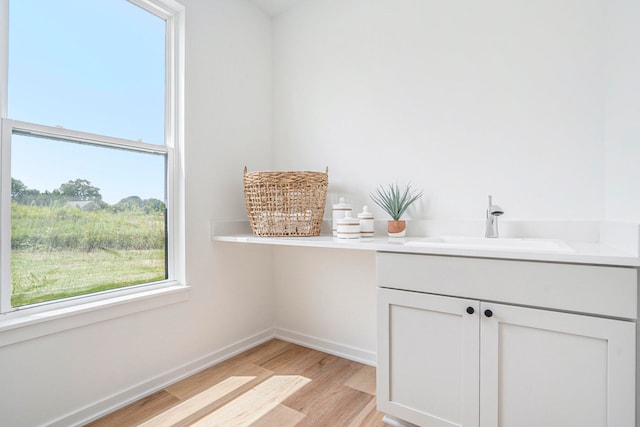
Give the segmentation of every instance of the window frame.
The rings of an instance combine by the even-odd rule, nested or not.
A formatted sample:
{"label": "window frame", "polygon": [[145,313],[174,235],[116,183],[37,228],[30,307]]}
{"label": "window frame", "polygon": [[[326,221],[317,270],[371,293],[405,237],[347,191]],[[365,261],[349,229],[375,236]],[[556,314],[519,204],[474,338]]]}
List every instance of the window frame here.
{"label": "window frame", "polygon": [[[184,6],[173,0],[125,0],[166,21],[165,46],[165,145],[152,144],[15,120],[7,118],[8,98],[8,45],[9,3],[16,0],[0,0],[0,209],[0,346],[119,316],[185,300],[188,296],[185,269],[184,170],[183,144],[184,138]],[[11,138],[14,131],[33,135],[87,143],[93,145],[166,155],[167,266],[168,280],[133,286],[19,307],[11,307],[11,275],[10,271],[11,243]]]}

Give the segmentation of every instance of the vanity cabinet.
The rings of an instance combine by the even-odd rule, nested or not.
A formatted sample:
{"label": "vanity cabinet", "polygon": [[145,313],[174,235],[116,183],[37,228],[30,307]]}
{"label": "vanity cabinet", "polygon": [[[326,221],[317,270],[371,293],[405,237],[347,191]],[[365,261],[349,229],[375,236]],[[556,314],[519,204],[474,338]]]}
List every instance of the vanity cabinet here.
{"label": "vanity cabinet", "polygon": [[[509,427],[603,427],[634,427],[636,418],[636,354],[637,270],[632,268],[567,265],[528,262],[402,254],[380,253],[378,257],[378,410],[420,426]],[[570,295],[575,285],[583,289],[583,294]]]}

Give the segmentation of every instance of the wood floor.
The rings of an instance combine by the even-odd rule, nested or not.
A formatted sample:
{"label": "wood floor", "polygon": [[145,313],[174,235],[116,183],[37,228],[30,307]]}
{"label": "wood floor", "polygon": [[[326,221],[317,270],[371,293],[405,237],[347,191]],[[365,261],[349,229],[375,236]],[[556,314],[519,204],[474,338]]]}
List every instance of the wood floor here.
{"label": "wood floor", "polygon": [[293,344],[274,339],[179,382],[91,423],[90,427],[167,426],[192,426],[313,427],[383,427],[382,414],[376,411],[375,396],[375,368]]}

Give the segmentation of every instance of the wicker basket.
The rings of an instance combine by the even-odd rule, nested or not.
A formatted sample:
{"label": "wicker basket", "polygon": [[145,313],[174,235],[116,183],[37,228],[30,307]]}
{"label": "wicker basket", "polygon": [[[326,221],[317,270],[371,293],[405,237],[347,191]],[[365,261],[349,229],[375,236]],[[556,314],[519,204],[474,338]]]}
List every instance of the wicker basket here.
{"label": "wicker basket", "polygon": [[326,200],[328,181],[328,167],[325,173],[304,171],[261,171],[248,173],[245,166],[244,171],[244,192],[248,216],[254,234],[258,236],[318,236],[321,230]]}

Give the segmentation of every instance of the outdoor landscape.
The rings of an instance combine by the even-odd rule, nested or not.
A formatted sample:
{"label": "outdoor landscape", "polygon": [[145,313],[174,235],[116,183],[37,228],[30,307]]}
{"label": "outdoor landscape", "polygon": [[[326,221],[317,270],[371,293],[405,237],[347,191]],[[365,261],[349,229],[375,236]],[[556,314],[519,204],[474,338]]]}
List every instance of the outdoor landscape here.
{"label": "outdoor landscape", "polygon": [[29,188],[19,179],[12,178],[11,197],[11,305],[16,307],[63,298],[139,284],[163,280],[167,277],[165,256],[166,238],[165,203],[157,199],[142,199],[137,196],[131,196],[111,205],[103,201],[99,189],[84,179],[71,180],[52,191],[41,191]]}

